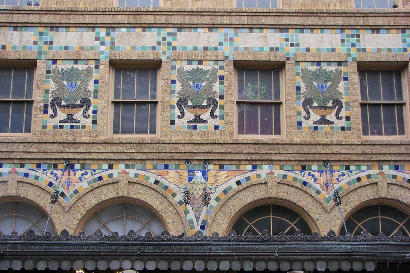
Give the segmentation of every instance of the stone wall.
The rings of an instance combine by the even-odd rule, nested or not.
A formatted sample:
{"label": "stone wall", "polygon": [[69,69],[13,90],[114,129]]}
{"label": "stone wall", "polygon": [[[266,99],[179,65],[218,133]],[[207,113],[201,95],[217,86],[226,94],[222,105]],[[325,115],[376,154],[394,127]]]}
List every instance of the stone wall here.
{"label": "stone wall", "polygon": [[[332,200],[335,188],[341,192],[347,216],[365,204],[390,204],[408,212],[409,198],[410,121],[407,115],[405,121],[406,134],[397,136],[364,137],[361,130],[359,70],[384,67],[402,70],[405,114],[409,113],[409,27],[407,10],[353,10],[353,1],[281,1],[281,9],[268,12],[264,10],[240,11],[231,9],[235,1],[163,1],[163,9],[152,10],[128,9],[117,13],[112,1],[59,1],[42,1],[42,6],[29,11],[20,9],[0,10],[0,52],[1,66],[9,67],[17,63],[35,65],[32,130],[31,134],[0,134],[0,202],[17,201],[33,203],[44,211],[50,211],[49,197],[55,189],[60,189],[60,197],[52,217],[57,233],[67,228],[72,234],[81,231],[87,219],[100,208],[119,202],[131,202],[150,208],[172,234],[202,230],[227,234],[241,213],[257,205],[271,203],[284,205],[301,214],[313,231],[325,234],[331,229],[339,231],[342,223]],[[158,69],[157,86],[158,111],[156,133],[149,135],[122,135],[113,133],[114,69],[124,67],[153,67]],[[280,134],[267,136],[238,135],[237,99],[238,95],[237,71],[242,68],[279,68],[281,116]],[[334,82],[335,104],[341,110],[329,116],[327,123],[317,124],[320,116],[313,113],[309,118],[303,104],[309,89],[309,75],[323,73]],[[185,78],[202,75],[203,82],[196,83],[198,88],[208,84],[212,97],[208,106],[216,111],[203,113],[201,125],[191,121],[196,117],[187,112],[183,118],[180,110]],[[73,104],[79,104],[87,110],[75,112],[71,117],[61,110],[57,98],[62,91],[61,82],[69,75],[80,79],[66,87],[73,92],[81,84],[81,94],[72,95]],[[209,207],[185,206],[184,191],[188,187],[200,194],[203,189],[210,189]],[[73,175],[69,181],[65,179],[62,162],[70,158]],[[329,169],[323,165],[324,159],[330,163]]]}

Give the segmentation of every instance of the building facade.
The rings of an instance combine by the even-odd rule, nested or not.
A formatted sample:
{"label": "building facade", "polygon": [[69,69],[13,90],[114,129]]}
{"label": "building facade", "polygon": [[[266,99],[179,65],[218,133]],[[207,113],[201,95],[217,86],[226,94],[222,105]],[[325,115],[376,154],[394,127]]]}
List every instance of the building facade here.
{"label": "building facade", "polygon": [[[321,264],[312,259],[314,266],[288,264],[269,268],[267,259],[259,270],[376,270],[380,261],[409,266],[409,258],[405,256],[410,230],[410,128],[409,57],[408,48],[410,40],[408,1],[346,0],[317,1],[311,0],[246,0],[214,1],[194,0],[0,1],[0,218],[0,231],[5,236],[42,236],[46,233],[103,236],[145,235],[148,231],[155,236],[164,232],[174,235],[196,236],[229,235],[233,231],[240,236],[267,236],[304,234],[312,236],[345,235],[396,238],[398,256],[381,255],[379,259],[362,258],[357,265],[346,257],[346,264],[334,257]],[[0,260],[0,269],[63,268],[62,263],[25,266],[26,260]],[[243,260],[238,268],[228,259],[228,266],[215,258],[218,270],[258,269],[256,259],[250,266]],[[160,267],[158,261],[151,267],[145,258],[142,266],[117,266],[124,269],[198,269],[203,267]],[[86,260],[76,265],[73,258],[66,269],[85,267]],[[336,204],[338,193],[342,201],[341,207]]]}

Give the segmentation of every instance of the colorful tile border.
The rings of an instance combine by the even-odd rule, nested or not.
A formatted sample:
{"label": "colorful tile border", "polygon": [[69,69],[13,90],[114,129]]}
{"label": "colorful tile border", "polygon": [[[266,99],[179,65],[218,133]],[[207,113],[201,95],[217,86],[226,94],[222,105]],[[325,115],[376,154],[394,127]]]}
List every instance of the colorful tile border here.
{"label": "colorful tile border", "polygon": [[[63,164],[16,164],[0,163],[0,177],[6,177],[13,173],[17,175],[37,182],[54,190],[59,188],[61,197],[67,204],[76,196],[83,193],[91,185],[110,179],[117,178],[122,175],[141,180],[159,187],[167,192],[183,210],[187,218],[191,233],[200,230],[205,230],[208,215],[212,213],[213,209],[231,192],[236,188],[249,182],[260,179],[264,179],[271,175],[277,177],[288,183],[297,183],[316,196],[326,204],[331,203],[333,196],[333,190],[337,189],[341,192],[358,183],[381,176],[405,183],[410,183],[410,165],[347,165],[333,166],[328,170],[320,165],[209,165],[207,169],[203,165],[190,164],[189,171],[200,170],[202,174],[207,170],[207,174],[202,176],[208,180],[207,184],[211,191],[211,198],[209,206],[203,208],[199,221],[195,221],[195,216],[192,208],[183,203],[183,194],[186,184],[182,179],[192,179],[192,175],[188,175],[187,165],[181,164],[70,164],[70,179],[66,179],[67,175],[63,175]],[[179,175],[178,179],[171,179]]]}
{"label": "colorful tile border", "polygon": [[[29,45],[13,44],[0,44],[1,50],[24,50],[37,51],[39,59],[47,59],[47,54],[49,50],[58,51],[62,50],[75,51],[100,51],[100,60],[108,60],[110,51],[160,51],[163,60],[170,60],[172,51],[204,51],[223,52],[226,60],[233,60],[233,53],[242,51],[255,52],[284,52],[288,60],[292,60],[296,52],[305,52],[318,53],[325,52],[346,53],[349,61],[355,61],[359,52],[375,53],[386,52],[400,53],[407,52],[410,42],[410,29],[294,29],[248,28],[122,28],[76,27],[2,27],[1,32],[29,32],[33,34],[33,44]],[[82,46],[70,45],[66,46],[54,45],[54,36],[55,32],[95,32],[95,40],[93,44]],[[280,38],[276,46],[252,47],[242,47],[238,42],[240,33],[269,33],[278,34]],[[375,47],[362,47],[361,39],[364,34],[395,34],[401,36],[402,47],[379,48]],[[134,45],[126,46],[115,44],[116,34],[121,32],[156,33],[156,42],[151,45],[138,46]],[[301,47],[300,34],[332,34],[339,35],[340,41],[340,47]],[[218,43],[213,46],[200,45],[196,46],[178,45],[178,34],[183,32],[202,33],[218,33]]]}

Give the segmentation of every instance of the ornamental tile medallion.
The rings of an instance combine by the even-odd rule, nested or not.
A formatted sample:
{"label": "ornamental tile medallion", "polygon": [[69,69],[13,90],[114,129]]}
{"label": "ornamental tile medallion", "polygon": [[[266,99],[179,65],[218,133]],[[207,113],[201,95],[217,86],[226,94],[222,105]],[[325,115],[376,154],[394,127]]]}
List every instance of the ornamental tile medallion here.
{"label": "ornamental tile medallion", "polygon": [[99,82],[98,77],[99,61],[90,60],[52,60],[47,62],[46,81],[46,85],[44,101],[42,129],[96,129],[97,123],[98,99],[98,88]]}
{"label": "ornamental tile medallion", "polygon": [[348,87],[347,64],[339,62],[298,62],[296,67],[297,122],[298,130],[309,131],[351,131],[350,118],[350,97]]}
{"label": "ornamental tile medallion", "polygon": [[178,130],[222,130],[224,123],[224,68],[223,61],[176,61],[172,63],[171,88],[171,116],[170,121],[171,129]]}

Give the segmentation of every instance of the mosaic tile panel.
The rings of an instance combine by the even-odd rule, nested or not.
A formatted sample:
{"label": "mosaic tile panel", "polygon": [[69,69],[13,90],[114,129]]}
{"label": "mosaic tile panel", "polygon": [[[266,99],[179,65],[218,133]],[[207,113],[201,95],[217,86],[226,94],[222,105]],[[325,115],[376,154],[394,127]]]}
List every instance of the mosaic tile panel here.
{"label": "mosaic tile panel", "polygon": [[296,100],[297,122],[297,129],[305,131],[351,131],[351,120],[350,97],[348,81],[347,63],[341,62],[296,62],[295,68],[296,74]]}
{"label": "mosaic tile panel", "polygon": [[173,61],[171,64],[171,101],[170,110],[171,108],[170,123],[171,129],[176,130],[223,130],[224,126],[224,61]]}
{"label": "mosaic tile panel", "polygon": [[[199,230],[205,231],[208,217],[217,205],[234,189],[249,182],[273,176],[280,178],[284,183],[297,183],[315,195],[326,204],[332,203],[334,189],[341,192],[358,183],[382,176],[404,183],[410,183],[410,165],[348,165],[332,166],[329,170],[320,165],[213,165],[205,166],[197,164],[191,164],[187,166],[183,164],[71,164],[69,170],[64,170],[63,164],[16,164],[0,163],[0,177],[6,177],[12,173],[37,182],[46,187],[59,190],[61,198],[68,204],[77,195],[81,195],[91,185],[109,179],[116,178],[122,175],[141,180],[159,187],[172,197],[185,214],[190,228],[189,233],[192,234]],[[209,203],[203,203],[205,192],[209,197]],[[185,203],[187,189],[190,201],[188,206]]]}
{"label": "mosaic tile panel", "polygon": [[61,129],[80,129],[93,130],[97,129],[98,101],[99,77],[99,60],[47,60],[47,66],[42,125],[42,129],[46,130]]}

